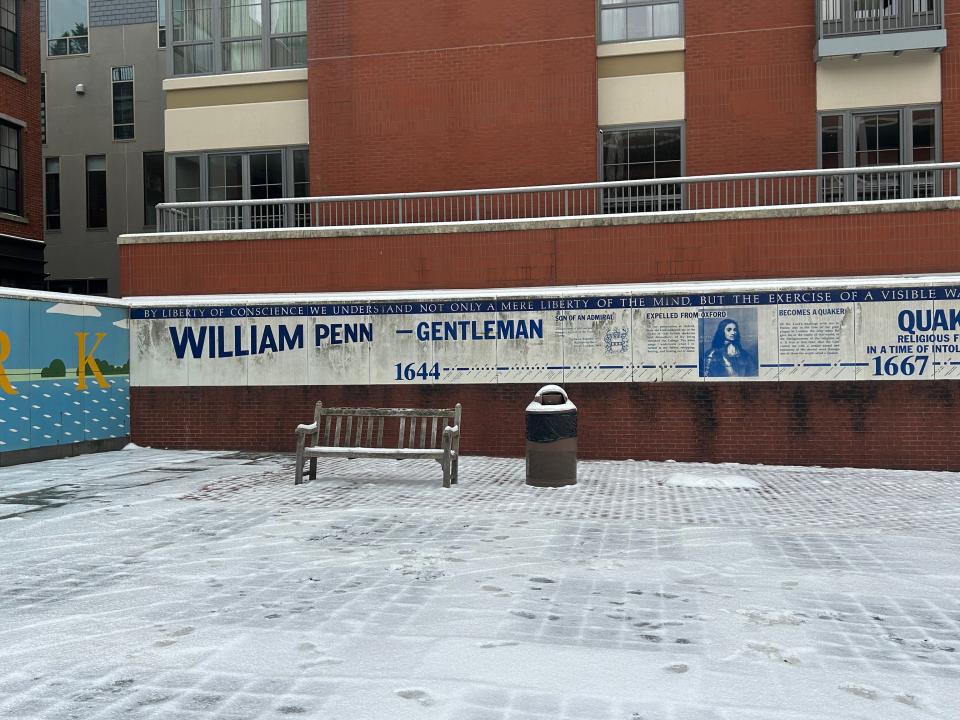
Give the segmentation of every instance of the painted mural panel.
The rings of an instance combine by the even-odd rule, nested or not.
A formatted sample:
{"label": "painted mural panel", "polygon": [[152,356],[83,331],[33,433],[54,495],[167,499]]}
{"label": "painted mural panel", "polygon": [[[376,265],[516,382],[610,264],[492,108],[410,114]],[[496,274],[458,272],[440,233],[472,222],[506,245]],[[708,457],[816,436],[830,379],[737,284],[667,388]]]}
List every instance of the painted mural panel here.
{"label": "painted mural panel", "polygon": [[[134,385],[407,384],[597,382],[710,382],[904,380],[960,377],[960,285],[821,287],[752,290],[744,283],[696,294],[643,293],[643,286],[612,287],[609,293],[574,295],[551,289],[438,300],[397,295],[395,302],[330,303],[320,298],[308,304],[270,305],[268,296],[244,306],[151,307],[133,308]],[[246,372],[230,369],[243,345]]]}
{"label": "painted mural panel", "polygon": [[59,302],[50,300],[1,297],[0,302],[0,452],[123,437],[129,434],[129,322],[126,308],[89,304],[73,301]]}

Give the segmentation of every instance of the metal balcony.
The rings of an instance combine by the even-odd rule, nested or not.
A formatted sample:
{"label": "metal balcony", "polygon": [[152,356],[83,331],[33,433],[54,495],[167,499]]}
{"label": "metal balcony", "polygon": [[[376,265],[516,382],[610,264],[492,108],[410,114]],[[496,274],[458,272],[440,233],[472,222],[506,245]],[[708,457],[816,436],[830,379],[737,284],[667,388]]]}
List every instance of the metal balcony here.
{"label": "metal balcony", "polygon": [[818,39],[815,52],[817,61],[825,57],[852,56],[873,53],[890,53],[899,54],[905,51],[925,49],[940,52],[946,45],[946,32],[944,24],[944,0],[816,0]]}

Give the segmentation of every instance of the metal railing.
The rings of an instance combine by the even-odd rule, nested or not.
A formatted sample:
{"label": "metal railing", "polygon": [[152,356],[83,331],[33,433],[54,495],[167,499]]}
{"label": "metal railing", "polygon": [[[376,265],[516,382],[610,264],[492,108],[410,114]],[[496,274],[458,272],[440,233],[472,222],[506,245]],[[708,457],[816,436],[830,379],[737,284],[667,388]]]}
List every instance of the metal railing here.
{"label": "metal railing", "polygon": [[229,201],[166,203],[157,204],[157,232],[172,232],[309,227],[341,227],[558,218],[567,217],[700,210],[721,210],[828,203],[949,197],[958,195],[960,162],[908,165],[697,176],[629,181],[454,191]]}
{"label": "metal railing", "polygon": [[944,9],[943,0],[814,0],[817,4],[817,24],[821,38],[827,38],[858,35],[868,35],[907,31],[941,29],[943,25]]}

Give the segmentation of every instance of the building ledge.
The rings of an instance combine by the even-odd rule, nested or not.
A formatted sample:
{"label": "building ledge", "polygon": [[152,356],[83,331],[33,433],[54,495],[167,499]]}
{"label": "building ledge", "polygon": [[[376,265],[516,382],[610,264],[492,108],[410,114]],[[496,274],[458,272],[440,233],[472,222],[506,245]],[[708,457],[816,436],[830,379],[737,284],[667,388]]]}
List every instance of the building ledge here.
{"label": "building ledge", "polygon": [[918,199],[774,206],[752,208],[720,209],[577,216],[515,220],[492,220],[464,222],[418,223],[383,225],[366,225],[346,227],[328,227],[177,232],[120,235],[117,245],[137,245],[181,243],[256,241],[273,240],[471,233],[664,224],[858,215],[889,213],[960,210],[960,198]]}
{"label": "building ledge", "polygon": [[652,40],[635,41],[599,44],[595,53],[598,58],[673,52],[681,52],[685,50],[685,38],[668,38]]}
{"label": "building ledge", "polygon": [[938,52],[947,46],[946,29],[931,29],[933,30],[910,31],[865,35],[853,35],[820,39],[817,43],[815,51],[817,60],[827,57],[852,56],[879,53],[899,53],[912,50],[929,50]]}
{"label": "building ledge", "polygon": [[308,73],[306,68],[293,68],[252,72],[215,74],[168,78],[163,80],[163,91],[170,91],[213,88],[226,86],[253,85],[287,82],[303,82],[307,80]]}

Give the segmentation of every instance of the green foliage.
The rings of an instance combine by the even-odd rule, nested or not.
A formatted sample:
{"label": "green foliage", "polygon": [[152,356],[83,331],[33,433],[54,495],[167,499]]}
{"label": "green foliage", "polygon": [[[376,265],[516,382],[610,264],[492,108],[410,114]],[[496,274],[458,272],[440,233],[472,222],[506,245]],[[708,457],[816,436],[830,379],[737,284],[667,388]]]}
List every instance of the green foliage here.
{"label": "green foliage", "polygon": [[53,360],[52,360],[50,364],[41,370],[41,377],[45,378],[50,377],[66,377],[66,368],[64,362],[58,358]]}

